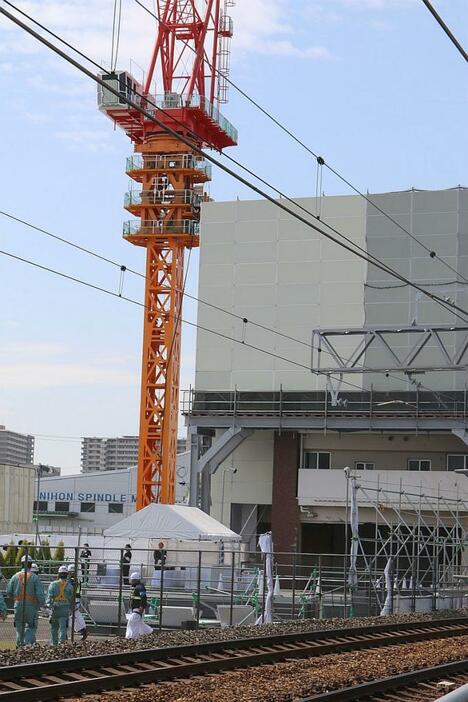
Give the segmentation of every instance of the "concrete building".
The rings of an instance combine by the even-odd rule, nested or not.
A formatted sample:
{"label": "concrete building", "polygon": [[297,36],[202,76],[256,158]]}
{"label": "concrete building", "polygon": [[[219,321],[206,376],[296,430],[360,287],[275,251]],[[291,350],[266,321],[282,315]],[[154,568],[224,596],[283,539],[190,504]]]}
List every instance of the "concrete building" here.
{"label": "concrete building", "polygon": [[[133,513],[136,508],[136,465],[122,470],[110,471],[100,471],[58,476],[41,475],[39,489],[39,498],[37,502],[37,481],[34,496],[34,514],[38,513],[40,533],[59,532],[64,534],[77,533],[80,528],[83,533],[100,534],[105,529]],[[182,503],[188,501],[190,452],[178,454],[177,467],[176,501]]]}
{"label": "concrete building", "polygon": [[81,458],[81,465],[83,473],[102,471],[122,470],[134,465],[138,462],[138,436],[124,436],[112,438],[83,437],[82,441]]}
{"label": "concrete building", "polygon": [[34,437],[9,430],[4,425],[0,425],[0,464],[23,464],[28,465],[33,463],[34,457]]}
{"label": "concrete building", "polygon": [[30,532],[32,528],[34,489],[34,480],[35,472],[32,466],[25,466],[11,465],[0,463],[0,533],[19,532]]}
{"label": "concrete building", "polygon": [[[200,498],[212,515],[245,536],[272,527],[276,550],[343,553],[347,482],[343,469],[348,466],[360,475],[361,520],[370,524],[383,486],[388,504],[397,505],[403,491],[417,501],[418,494],[444,517],[450,509],[440,501],[453,500],[461,520],[467,519],[468,485],[452,471],[468,465],[466,344],[468,328],[463,319],[405,283],[352,254],[266,201],[206,202],[202,211],[199,287],[199,299],[228,310],[231,315],[199,302],[198,323],[225,336],[198,331],[195,390],[184,396],[184,410],[192,441],[192,504]],[[369,196],[375,206],[355,195],[296,200],[315,215],[320,206],[323,231],[327,223],[407,278],[463,309],[468,310],[468,189],[459,187],[435,192],[413,190]],[[363,349],[352,375],[336,371],[356,350],[356,339],[348,331],[388,328],[393,336],[385,345],[380,337]],[[322,343],[320,368],[333,367],[325,373],[311,372],[311,338],[315,329],[314,344]],[[323,331],[334,333],[335,355],[326,347]],[[377,372],[358,372],[360,364]],[[377,207],[392,216],[392,223]]]}

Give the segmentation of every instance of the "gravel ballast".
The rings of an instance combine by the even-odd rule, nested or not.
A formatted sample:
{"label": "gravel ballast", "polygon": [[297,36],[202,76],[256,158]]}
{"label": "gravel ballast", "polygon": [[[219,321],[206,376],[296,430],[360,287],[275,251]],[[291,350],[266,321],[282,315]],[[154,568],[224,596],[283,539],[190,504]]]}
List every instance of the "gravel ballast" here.
{"label": "gravel ballast", "polygon": [[38,662],[129,651],[166,646],[172,646],[257,637],[279,634],[354,627],[388,623],[402,623],[418,621],[423,622],[447,618],[468,617],[468,609],[452,611],[444,611],[425,614],[420,613],[395,615],[387,617],[377,617],[345,619],[336,618],[320,620],[308,619],[292,621],[280,624],[209,629],[201,629],[194,631],[166,631],[158,632],[133,640],[115,637],[99,640],[89,640],[84,643],[80,640],[73,643],[65,643],[56,647],[40,644],[15,650],[0,651],[0,667],[30,662]]}
{"label": "gravel ballast", "polygon": [[[185,680],[146,685],[137,689],[129,689],[97,695],[84,696],[87,702],[149,702],[292,702],[308,695],[324,693],[330,690],[351,686],[385,677],[466,658],[468,654],[468,636],[397,645],[377,649],[329,655],[290,662],[285,662],[193,678]],[[446,691],[441,687],[441,695]]]}

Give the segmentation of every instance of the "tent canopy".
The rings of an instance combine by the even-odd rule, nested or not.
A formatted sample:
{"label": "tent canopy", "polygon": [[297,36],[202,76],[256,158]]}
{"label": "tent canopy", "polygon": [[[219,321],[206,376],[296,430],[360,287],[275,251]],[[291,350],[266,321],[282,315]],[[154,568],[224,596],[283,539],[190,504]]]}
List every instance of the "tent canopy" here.
{"label": "tent canopy", "polygon": [[174,538],[184,540],[209,540],[216,541],[222,539],[228,541],[239,541],[241,537],[209,515],[197,508],[184,505],[151,504],[139,511],[138,511],[104,531],[104,537],[163,539]]}

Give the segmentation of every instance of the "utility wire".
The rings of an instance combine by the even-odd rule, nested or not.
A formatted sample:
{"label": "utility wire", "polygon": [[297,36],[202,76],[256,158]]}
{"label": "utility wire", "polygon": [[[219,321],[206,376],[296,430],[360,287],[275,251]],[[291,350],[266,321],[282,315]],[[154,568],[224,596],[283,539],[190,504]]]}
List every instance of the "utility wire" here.
{"label": "utility wire", "polygon": [[[329,351],[315,346],[311,343],[297,338],[236,313],[232,311],[188,293],[185,290],[188,274],[188,270],[190,262],[190,257],[187,263],[187,270],[182,290],[177,287],[177,291],[182,293],[182,299],[186,297],[234,318],[240,321],[244,324],[243,337],[245,341],[245,329],[247,324],[261,329],[304,346],[310,351],[315,350],[332,357],[334,355]],[[145,280],[146,276],[140,272],[126,267],[109,258],[78,245],[71,241],[62,237],[55,235],[44,229],[3,211],[0,211],[0,214],[20,223],[61,242],[106,262],[122,270],[123,269]],[[400,377],[386,371],[380,371],[376,370],[375,373],[398,381],[408,385],[411,384],[411,380]],[[360,363],[357,368],[364,370],[373,371]],[[171,355],[175,337],[173,337],[168,358],[169,361]],[[176,326],[179,322],[182,309],[181,307],[178,314]],[[423,389],[432,392],[432,390],[420,384]],[[120,290],[118,297],[122,297]],[[345,361],[351,361],[348,357]]]}
{"label": "utility wire", "polygon": [[[466,323],[468,322],[453,310],[457,310],[463,314],[468,316],[468,311],[431,293],[403,276],[371,255],[358,253],[365,250],[352,242],[354,249],[340,241],[313,223],[292,210],[212,156],[206,153],[184,136],[165,124],[137,103],[122,95],[110,85],[94,74],[77,61],[5,10],[0,7],[0,12],[28,33],[87,76],[110,92],[175,138],[209,161],[253,191],[300,221],[307,226],[315,230],[338,245],[378,268],[415,288]],[[230,156],[223,155],[228,158],[279,194],[283,194]],[[147,103],[166,115],[174,122],[178,122],[178,120],[153,103],[147,96],[143,96]],[[292,200],[287,196],[283,197],[293,202],[295,206],[307,212],[312,218],[317,219],[311,211],[307,210]],[[342,233],[325,223],[327,227],[346,240],[351,241]],[[12,3],[7,3],[13,7]]]}
{"label": "utility wire", "polygon": [[[147,306],[143,303],[103,287],[57,270],[4,250],[0,250],[0,254],[13,259],[27,264],[34,267],[62,278],[135,305],[148,310]],[[280,355],[258,346],[251,344],[244,340],[236,338],[192,321],[180,317],[180,321],[185,324],[222,338],[239,344],[298,367],[306,370],[318,376],[322,375],[328,378],[334,375],[327,372],[316,369],[311,369],[310,366]],[[349,381],[342,380],[341,382],[362,392],[363,388]]]}
{"label": "utility wire", "polygon": [[[221,73],[218,68],[213,68],[207,59],[209,67],[219,76],[222,76],[232,87],[285,133],[317,160],[317,168],[324,166],[340,180],[380,213],[384,216],[426,251],[432,258],[438,260],[449,269],[468,283],[468,278],[465,277],[443,258],[425,244],[387,212],[384,210],[367,195],[355,186],[345,177],[325,161],[325,159],[308,146],[289,129],[247,93],[237,84],[228,77]],[[139,0],[134,1],[160,24],[164,26],[163,21]],[[190,45],[188,41],[180,40],[180,41],[196,55],[195,49]],[[226,154],[222,154],[228,158],[230,157]],[[317,181],[318,179],[318,169],[317,171]]]}
{"label": "utility wire", "polygon": [[429,0],[421,0],[433,16],[460,53],[466,62],[468,59],[468,54],[464,48],[461,44],[456,38],[450,29],[435,9]]}

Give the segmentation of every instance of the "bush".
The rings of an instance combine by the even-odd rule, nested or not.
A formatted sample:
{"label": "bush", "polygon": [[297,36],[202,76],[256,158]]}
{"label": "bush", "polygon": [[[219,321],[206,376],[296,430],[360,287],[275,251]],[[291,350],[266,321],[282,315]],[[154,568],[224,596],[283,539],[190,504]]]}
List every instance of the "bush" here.
{"label": "bush", "polygon": [[58,563],[59,564],[63,564],[65,556],[65,549],[63,541],[60,541],[58,544],[53,557],[54,561]]}

